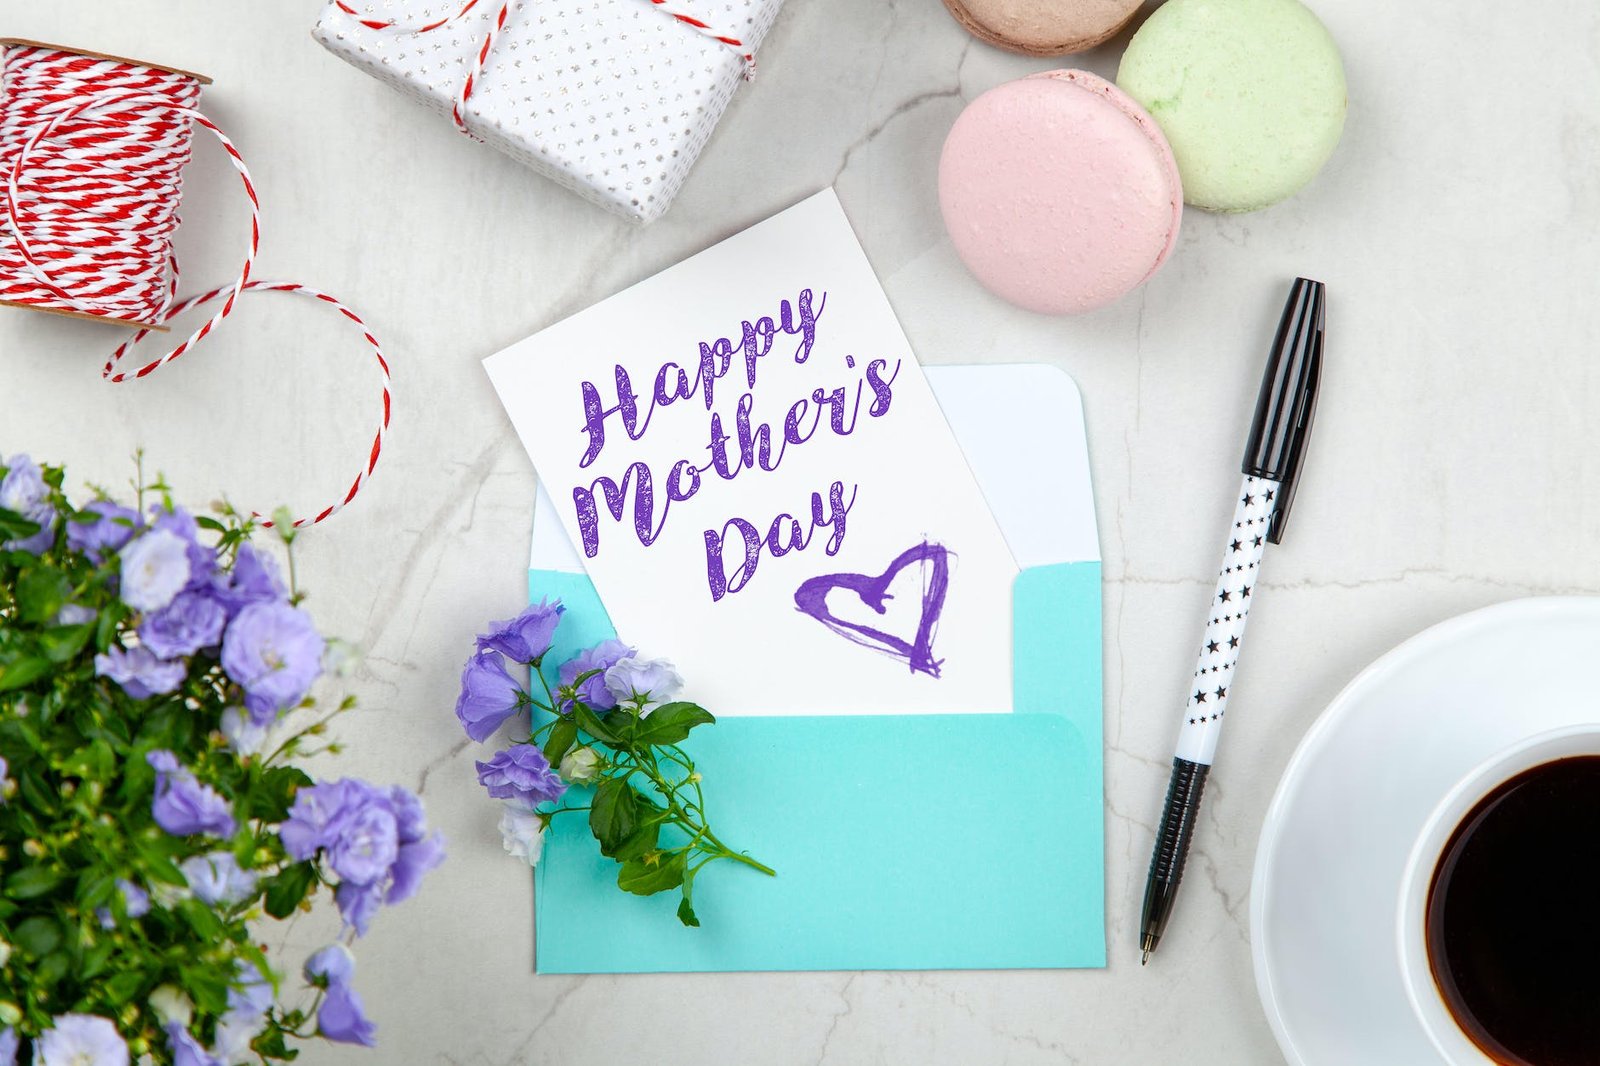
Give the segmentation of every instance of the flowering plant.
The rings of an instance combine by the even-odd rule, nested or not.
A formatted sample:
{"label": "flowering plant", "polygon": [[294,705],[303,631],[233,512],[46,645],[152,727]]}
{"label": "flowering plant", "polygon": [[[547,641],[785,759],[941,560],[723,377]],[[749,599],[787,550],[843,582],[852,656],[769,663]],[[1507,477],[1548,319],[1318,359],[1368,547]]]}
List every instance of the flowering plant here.
{"label": "flowering plant", "polygon": [[[475,651],[465,666],[455,713],[471,740],[483,742],[526,709],[530,713],[530,734],[476,766],[480,783],[505,806],[500,825],[506,851],[535,865],[541,853],[544,833],[556,816],[583,810],[602,854],[619,863],[617,882],[620,889],[640,896],[679,890],[678,918],[687,926],[700,925],[693,906],[693,882],[706,865],[725,858],[773,876],[773,869],[723,844],[709,827],[700,773],[680,745],[695,727],[716,721],[708,711],[693,703],[674,700],[684,681],[668,661],[640,657],[633,648],[611,638],[549,668],[556,682],[552,687],[545,662],[564,607],[545,600],[478,636]],[[593,787],[587,804],[562,803],[569,786]],[[540,693],[533,694],[508,670],[508,663],[527,668]]]}
{"label": "flowering plant", "polygon": [[254,522],[223,506],[218,517],[194,517],[173,504],[165,485],[136,483],[137,507],[123,506],[103,494],[79,507],[62,492],[63,472],[16,455],[0,463],[0,1066],[126,1066],[131,1062],[205,1066],[293,1059],[292,1040],[313,1037],[371,1045],[374,1031],[353,988],[351,958],[342,944],[317,952],[304,966],[303,1004],[291,1006],[248,924],[264,914],[281,919],[306,908],[323,887],[331,888],[350,940],[364,933],[377,909],[413,895],[422,874],[442,860],[441,839],[427,830],[420,802],[407,791],[348,779],[318,783],[290,762],[324,737],[329,719],[352,705],[348,700],[303,728],[284,721],[315,703],[308,695],[329,654],[294,588],[293,530],[278,524],[290,563],[287,585],[273,559],[248,543]]}

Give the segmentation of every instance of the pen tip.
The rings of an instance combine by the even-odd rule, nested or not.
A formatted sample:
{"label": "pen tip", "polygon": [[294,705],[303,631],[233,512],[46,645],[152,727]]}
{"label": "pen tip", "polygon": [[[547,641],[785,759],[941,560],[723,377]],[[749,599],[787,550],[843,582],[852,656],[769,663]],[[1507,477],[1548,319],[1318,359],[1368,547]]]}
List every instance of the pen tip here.
{"label": "pen tip", "polygon": [[1141,966],[1146,965],[1151,955],[1151,951],[1147,949],[1143,951],[1141,961]]}

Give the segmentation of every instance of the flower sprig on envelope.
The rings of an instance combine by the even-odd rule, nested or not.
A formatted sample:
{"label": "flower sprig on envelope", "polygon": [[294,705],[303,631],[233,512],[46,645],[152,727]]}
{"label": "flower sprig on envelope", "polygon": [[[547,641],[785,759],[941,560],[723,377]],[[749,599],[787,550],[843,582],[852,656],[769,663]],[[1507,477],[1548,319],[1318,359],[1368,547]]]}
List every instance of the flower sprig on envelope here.
{"label": "flower sprig on envelope", "polygon": [[[464,670],[455,714],[470,738],[481,743],[526,710],[530,715],[528,735],[476,766],[480,783],[506,806],[499,822],[507,851],[533,865],[538,861],[547,827],[560,815],[587,811],[588,825],[603,855],[618,862],[617,887],[640,896],[677,890],[682,897],[676,914],[684,925],[699,926],[693,903],[694,882],[706,865],[728,859],[773,876],[773,869],[723,843],[710,828],[701,774],[681,745],[695,728],[716,722],[713,715],[695,703],[675,699],[684,682],[666,660],[645,658],[617,639],[607,639],[551,669],[545,664],[564,607],[547,599],[480,634]],[[569,787],[593,788],[586,803],[574,804],[569,797]],[[512,671],[512,666],[529,670],[526,686]]]}

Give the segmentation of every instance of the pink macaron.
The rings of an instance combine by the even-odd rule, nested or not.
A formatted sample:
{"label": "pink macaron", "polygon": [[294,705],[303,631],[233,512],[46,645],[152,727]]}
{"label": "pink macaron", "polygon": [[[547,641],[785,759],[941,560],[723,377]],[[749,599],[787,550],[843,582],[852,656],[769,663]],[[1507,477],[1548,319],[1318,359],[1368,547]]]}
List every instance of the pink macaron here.
{"label": "pink macaron", "polygon": [[1041,73],[998,86],[979,96],[960,114],[944,145],[939,172],[939,194],[944,219],[956,251],[973,275],[993,293],[1020,307],[1047,314],[1071,314],[1095,309],[1118,299],[1150,278],[1170,254],[1178,235],[1183,199],[1178,170],[1170,147],[1152,117],[1113,84],[1080,69]]}

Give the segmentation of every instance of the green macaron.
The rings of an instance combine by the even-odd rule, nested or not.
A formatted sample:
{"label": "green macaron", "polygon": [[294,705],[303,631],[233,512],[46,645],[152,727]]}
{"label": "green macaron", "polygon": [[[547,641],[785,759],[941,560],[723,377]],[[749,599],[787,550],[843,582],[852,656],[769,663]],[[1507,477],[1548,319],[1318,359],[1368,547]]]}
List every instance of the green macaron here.
{"label": "green macaron", "polygon": [[1255,210],[1288,198],[1313,178],[1329,158],[1341,136],[1346,112],[1346,84],[1339,51],[1325,27],[1299,0],[1167,0],[1132,37],[1121,62],[1116,84],[1145,108],[1163,129],[1175,155],[1187,202],[1201,208],[1234,212]]}

